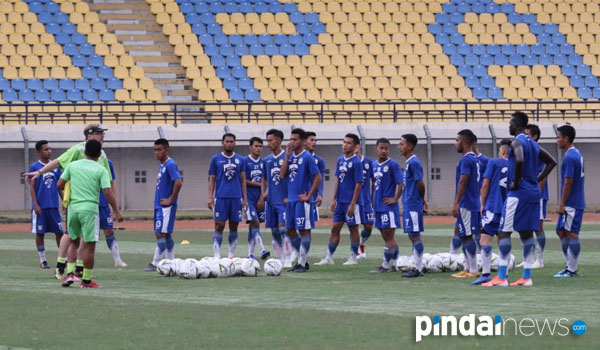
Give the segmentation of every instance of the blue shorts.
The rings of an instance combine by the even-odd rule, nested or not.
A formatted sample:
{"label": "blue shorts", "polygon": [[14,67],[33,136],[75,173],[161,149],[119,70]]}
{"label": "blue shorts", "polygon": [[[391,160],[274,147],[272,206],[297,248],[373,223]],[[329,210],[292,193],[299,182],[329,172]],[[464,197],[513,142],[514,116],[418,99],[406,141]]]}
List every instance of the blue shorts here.
{"label": "blue shorts", "polygon": [[99,207],[100,228],[100,229],[107,230],[112,229],[114,228],[112,216],[111,218],[111,212],[109,207]]}
{"label": "blue shorts", "polygon": [[565,207],[565,214],[559,216],[556,226],[556,231],[563,230],[576,234],[579,234],[581,228],[584,209],[577,209],[570,207]]}
{"label": "blue shorts", "polygon": [[286,222],[285,217],[286,219],[286,206],[283,204],[273,204],[265,203],[265,214],[266,228],[277,228],[281,224]]}
{"label": "blue shorts", "polygon": [[214,220],[219,221],[224,221],[241,222],[243,217],[242,212],[242,199],[238,198],[215,198],[214,209]]}
{"label": "blue shorts", "polygon": [[423,217],[423,210],[417,211],[407,211],[403,211],[404,231],[405,233],[420,232],[424,232]]}
{"label": "blue shorts", "polygon": [[349,203],[337,203],[333,216],[333,222],[343,222],[350,226],[354,226],[362,224],[364,221],[364,213],[361,205],[356,204],[354,210],[354,215],[351,217],[347,216],[347,212]]}
{"label": "blue shorts", "polygon": [[314,208],[315,204],[313,203],[296,201],[297,202],[288,202],[286,210],[286,228],[290,229],[303,230],[311,230],[314,226]]}
{"label": "blue shorts", "polygon": [[174,225],[177,207],[176,205],[172,205],[167,207],[155,208],[154,213],[154,231],[157,233],[161,233],[172,234]]}
{"label": "blue shorts", "polygon": [[497,234],[500,224],[501,217],[501,213],[494,213],[490,211],[486,210],[485,214],[482,218],[482,230],[487,234],[493,236]]}
{"label": "blue shorts", "polygon": [[472,211],[462,207],[459,207],[459,215],[456,220],[455,225],[458,229],[459,237],[466,237],[474,235],[478,235],[481,221],[480,216],[480,212],[476,210]]}
{"label": "blue shorts", "polygon": [[31,212],[31,221],[32,233],[41,234],[48,232],[59,234],[63,233],[62,221],[59,209],[55,208],[46,208],[42,210],[42,214],[38,217],[33,209]]}
{"label": "blue shorts", "polygon": [[246,214],[246,222],[249,222],[255,220],[259,221],[259,223],[265,222],[265,211],[263,206],[263,210],[259,211],[256,208],[256,203],[250,202],[248,202],[248,208],[245,214]]}
{"label": "blue shorts", "polygon": [[546,200],[542,198],[540,200],[540,220],[545,220],[547,211],[546,212],[547,206],[547,200]]}
{"label": "blue shorts", "polygon": [[371,204],[364,204],[363,207],[364,219],[363,224],[366,225],[374,225],[375,223],[375,213]]}
{"label": "blue shorts", "polygon": [[400,214],[398,208],[391,211],[379,212],[375,212],[375,222],[376,228],[380,230],[390,228],[401,228]]}
{"label": "blue shorts", "polygon": [[540,203],[539,201],[533,202],[525,202],[516,197],[507,197],[504,206],[499,230],[502,232],[509,232],[518,231],[518,232],[531,230],[534,231],[539,231],[539,223]]}

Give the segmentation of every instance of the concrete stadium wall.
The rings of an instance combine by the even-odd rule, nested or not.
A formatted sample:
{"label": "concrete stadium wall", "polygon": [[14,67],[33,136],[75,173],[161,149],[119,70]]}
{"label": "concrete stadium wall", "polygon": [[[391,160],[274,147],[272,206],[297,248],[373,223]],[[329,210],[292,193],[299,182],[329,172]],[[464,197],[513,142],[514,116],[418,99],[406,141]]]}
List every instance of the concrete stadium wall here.
{"label": "concrete stadium wall", "polygon": [[[208,166],[211,156],[221,151],[220,140],[225,125],[188,125],[176,127],[165,125],[161,127],[146,125],[106,125],[110,130],[106,133],[105,149],[115,166],[119,202],[123,209],[152,209],[158,163],[152,151],[153,142],[161,134],[171,141],[171,155],[183,172],[184,184],[179,200],[179,208],[184,209],[205,209],[208,197]],[[489,123],[433,123],[427,125],[432,134],[432,168],[439,168],[440,180],[431,180],[428,190],[430,194],[430,204],[434,206],[452,205],[455,185],[455,168],[460,156],[455,150],[454,141],[457,131],[463,128],[471,128],[479,136],[479,150],[488,156],[493,157]],[[21,127],[5,126],[0,128],[0,156],[4,163],[0,170],[0,177],[5,180],[0,184],[0,210],[18,210],[29,206],[28,193],[25,193],[20,174],[25,166],[25,160]],[[585,157],[586,175],[586,199],[589,204],[600,204],[600,188],[596,185],[600,168],[600,126],[597,122],[571,123],[576,127],[578,134],[576,145]],[[296,126],[315,131],[318,136],[317,153],[325,159],[329,173],[325,181],[324,205],[328,206],[332,195],[335,161],[341,153],[341,140],[346,132],[358,133],[356,124],[297,124]],[[376,158],[374,148],[375,140],[380,137],[388,137],[393,143],[392,157],[403,166],[404,160],[395,147],[402,134],[410,132],[419,135],[417,154],[423,163],[426,177],[430,175],[427,166],[427,146],[423,123],[384,124],[374,123],[360,125],[367,140],[366,155],[371,158]],[[29,164],[36,162],[35,141],[42,139],[50,140],[54,158],[82,138],[82,125],[34,126],[23,126],[29,138]],[[237,152],[244,155],[248,154],[247,140],[254,135],[264,137],[267,130],[273,127],[282,129],[287,137],[292,126],[288,124],[248,124],[230,126],[229,130],[238,135]],[[556,158],[557,154],[552,123],[539,123],[542,130],[542,146]],[[557,203],[557,170],[549,175],[550,203]],[[508,137],[507,123],[492,123],[499,141],[504,137]],[[136,171],[145,173],[145,182],[141,182],[142,176],[136,176]],[[269,153],[265,143],[264,157]]]}

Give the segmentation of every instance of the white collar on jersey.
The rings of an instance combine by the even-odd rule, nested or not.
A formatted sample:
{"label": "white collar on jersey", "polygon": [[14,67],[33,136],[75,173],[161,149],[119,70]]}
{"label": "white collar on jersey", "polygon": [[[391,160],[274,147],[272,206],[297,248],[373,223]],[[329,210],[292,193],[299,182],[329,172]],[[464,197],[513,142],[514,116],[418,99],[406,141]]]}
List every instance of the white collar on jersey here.
{"label": "white collar on jersey", "polygon": [[405,160],[405,163],[408,163],[412,158],[416,157],[416,156],[414,153],[412,156]]}
{"label": "white collar on jersey", "polygon": [[170,160],[172,159],[169,157],[168,156],[164,163],[161,164],[161,166],[163,166]]}
{"label": "white collar on jersey", "polygon": [[388,159],[382,163],[379,163],[379,161],[377,161],[377,164],[380,166],[386,163],[392,159],[388,157]]}
{"label": "white collar on jersey", "polygon": [[302,152],[297,155],[296,155],[294,151],[292,154],[293,157],[298,157],[304,153],[305,152],[307,151],[304,149],[303,148]]}
{"label": "white collar on jersey", "polygon": [[261,160],[260,156],[255,160],[249,153],[248,157],[249,159],[256,163],[257,163]]}
{"label": "white collar on jersey", "polygon": [[346,160],[346,161],[351,159],[355,157],[357,157],[357,156],[355,153],[354,155],[348,158],[345,157],[345,154],[344,156],[344,160]]}
{"label": "white collar on jersey", "polygon": [[470,151],[472,152],[467,152],[467,153],[463,155],[463,157],[469,155],[470,154],[474,154],[472,155],[476,156],[474,152]]}
{"label": "white collar on jersey", "polygon": [[280,153],[277,155],[276,156],[273,152],[272,154],[274,158],[278,158],[279,157],[284,153],[286,152],[282,149],[281,149]]}
{"label": "white collar on jersey", "polygon": [[229,155],[229,157],[224,154],[224,152],[221,152],[221,153],[224,157],[229,159],[233,158],[236,154],[234,151],[230,157]]}

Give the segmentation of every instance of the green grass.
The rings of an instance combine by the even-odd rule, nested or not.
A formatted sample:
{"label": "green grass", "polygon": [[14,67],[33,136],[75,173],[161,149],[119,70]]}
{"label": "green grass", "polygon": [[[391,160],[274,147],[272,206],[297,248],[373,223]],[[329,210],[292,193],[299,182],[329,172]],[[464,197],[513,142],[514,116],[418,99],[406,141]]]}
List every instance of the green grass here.
{"label": "green grass", "polygon": [[[598,348],[600,344],[600,279],[597,270],[600,259],[600,224],[585,224],[582,233],[582,251],[579,278],[557,280],[551,276],[564,265],[558,239],[551,237],[548,241],[544,268],[533,272],[535,285],[531,288],[485,288],[468,286],[469,281],[452,279],[448,273],[427,274],[422,279],[404,280],[398,274],[370,275],[368,271],[380,264],[382,241],[375,231],[367,248],[368,258],[355,266],[341,266],[349,249],[348,237],[343,235],[334,266],[313,266],[307,274],[284,273],[278,277],[271,277],[188,280],[162,277],[141,271],[151,257],[154,247],[154,238],[151,232],[118,232],[123,259],[131,266],[125,269],[116,269],[103,241],[98,244],[95,274],[103,289],[61,288],[50,270],[40,270],[31,233],[0,233],[0,348],[60,349],[80,347],[98,349],[140,348],[145,349],[221,349],[262,348],[317,349],[462,348]],[[465,315],[469,313],[516,318],[557,319],[584,320],[589,328],[584,336],[565,336],[431,337],[415,345],[415,315]],[[211,231],[176,231],[175,241],[190,240],[192,245],[176,247],[176,256],[198,258],[212,254]],[[447,251],[451,228],[444,226],[428,227],[424,237],[426,251],[433,253]],[[327,229],[317,229],[314,233],[309,261],[315,262],[324,256],[328,237]],[[53,265],[57,255],[53,238],[46,236],[48,260]],[[399,240],[402,255],[409,255],[408,239],[401,236]],[[514,255],[521,261],[520,242],[513,238]],[[238,256],[246,252],[245,239],[241,234]],[[509,276],[513,280],[519,277],[520,271],[515,269]],[[270,234],[263,234],[267,243]]]}

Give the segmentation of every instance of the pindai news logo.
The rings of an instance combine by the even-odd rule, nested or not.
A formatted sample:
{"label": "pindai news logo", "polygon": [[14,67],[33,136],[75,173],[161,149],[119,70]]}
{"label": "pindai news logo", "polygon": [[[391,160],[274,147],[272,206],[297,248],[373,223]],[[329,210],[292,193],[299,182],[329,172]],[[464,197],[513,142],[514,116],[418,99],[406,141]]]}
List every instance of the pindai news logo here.
{"label": "pindai news logo", "polygon": [[543,336],[559,336],[563,337],[569,335],[571,332],[576,335],[583,335],[587,330],[586,322],[579,320],[571,323],[568,319],[564,318],[554,319],[539,319],[525,318],[518,320],[511,318],[502,319],[500,315],[492,316],[469,314],[461,317],[458,319],[454,316],[416,316],[415,330],[416,342],[420,342],[424,337],[433,336],[455,336],[459,335],[466,336],[502,336],[506,335],[523,336],[529,337],[534,335]]}

